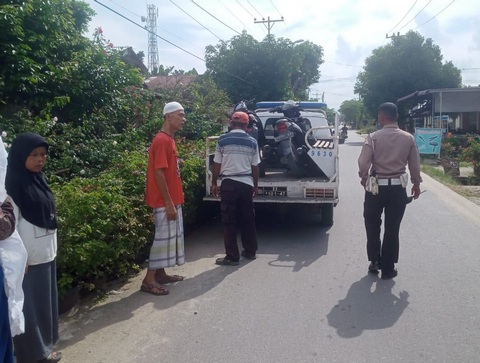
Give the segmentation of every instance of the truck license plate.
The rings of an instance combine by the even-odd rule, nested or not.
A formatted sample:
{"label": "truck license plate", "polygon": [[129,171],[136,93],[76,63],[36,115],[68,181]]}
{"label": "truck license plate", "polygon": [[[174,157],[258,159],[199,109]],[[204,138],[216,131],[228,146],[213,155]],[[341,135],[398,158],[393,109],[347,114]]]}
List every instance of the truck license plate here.
{"label": "truck license plate", "polygon": [[287,195],[287,187],[260,187],[258,188],[259,192],[259,195],[268,196],[277,196],[286,197]]}
{"label": "truck license plate", "polygon": [[294,133],[290,131],[287,132],[279,135],[274,138],[275,141],[278,142],[288,139],[294,136]]}

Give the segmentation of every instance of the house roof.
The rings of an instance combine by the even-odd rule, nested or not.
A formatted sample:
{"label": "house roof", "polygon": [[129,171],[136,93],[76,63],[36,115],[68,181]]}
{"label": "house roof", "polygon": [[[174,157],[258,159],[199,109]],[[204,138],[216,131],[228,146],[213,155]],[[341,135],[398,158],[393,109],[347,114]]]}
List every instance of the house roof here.
{"label": "house roof", "polygon": [[132,47],[128,47],[123,50],[122,58],[125,62],[129,64],[137,67],[140,71],[140,72],[144,74],[148,72],[147,68],[143,63],[142,59],[133,51]]}
{"label": "house roof", "polygon": [[408,101],[413,102],[432,101],[432,110],[437,113],[460,112],[480,112],[480,87],[468,87],[464,88],[429,89],[415,92],[398,99],[397,103],[407,102]]}
{"label": "house roof", "polygon": [[194,75],[177,74],[179,75],[163,76],[157,76],[151,77],[145,80],[144,85],[149,89],[186,87],[188,85],[198,76]]}

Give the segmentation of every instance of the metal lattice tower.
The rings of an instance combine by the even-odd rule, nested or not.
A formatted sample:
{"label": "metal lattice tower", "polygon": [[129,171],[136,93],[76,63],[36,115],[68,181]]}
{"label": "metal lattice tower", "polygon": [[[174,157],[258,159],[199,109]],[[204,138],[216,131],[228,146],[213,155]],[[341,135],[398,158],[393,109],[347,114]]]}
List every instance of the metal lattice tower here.
{"label": "metal lattice tower", "polygon": [[156,6],[152,4],[147,5],[147,9],[148,15],[147,19],[148,39],[148,67],[150,72],[154,72],[154,69],[158,69],[159,63],[158,51],[157,40],[156,33],[157,35],[157,26],[158,10]]}

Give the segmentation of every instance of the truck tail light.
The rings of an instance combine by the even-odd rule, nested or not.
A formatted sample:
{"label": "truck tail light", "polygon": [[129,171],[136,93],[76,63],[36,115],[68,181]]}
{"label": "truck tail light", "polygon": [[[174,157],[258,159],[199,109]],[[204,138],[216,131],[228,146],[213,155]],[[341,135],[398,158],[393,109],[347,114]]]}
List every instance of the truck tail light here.
{"label": "truck tail light", "polygon": [[278,121],[280,122],[277,122],[275,126],[278,131],[281,132],[286,131],[288,128],[287,122],[283,121]]}

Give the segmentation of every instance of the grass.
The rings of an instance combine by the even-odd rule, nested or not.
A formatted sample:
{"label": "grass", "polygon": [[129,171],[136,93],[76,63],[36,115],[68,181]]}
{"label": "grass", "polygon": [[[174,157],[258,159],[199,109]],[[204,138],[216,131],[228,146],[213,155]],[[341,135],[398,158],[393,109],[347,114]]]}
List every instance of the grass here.
{"label": "grass", "polygon": [[454,186],[461,185],[461,183],[456,179],[452,176],[444,173],[443,169],[430,165],[422,164],[421,167],[421,171],[428,175],[439,182],[448,186]]}

